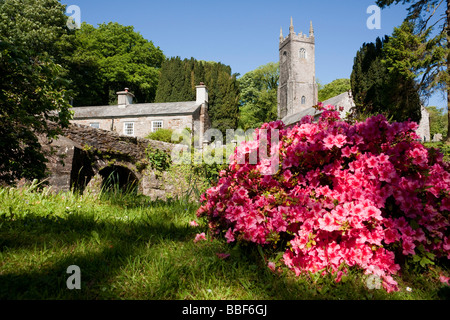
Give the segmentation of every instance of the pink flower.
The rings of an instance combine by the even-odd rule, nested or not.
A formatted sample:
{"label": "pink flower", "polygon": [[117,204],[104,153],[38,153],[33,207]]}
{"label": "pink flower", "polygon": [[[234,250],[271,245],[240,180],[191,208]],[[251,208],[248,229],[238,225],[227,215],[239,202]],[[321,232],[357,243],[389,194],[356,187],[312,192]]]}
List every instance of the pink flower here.
{"label": "pink flower", "polygon": [[342,148],[342,147],[346,142],[346,137],[344,136],[345,135],[339,134],[335,136],[335,144],[338,148]]}
{"label": "pink flower", "polygon": [[216,253],[216,254],[219,258],[223,260],[228,258],[230,255],[231,254],[223,253]]}
{"label": "pink flower", "polygon": [[320,228],[327,231],[332,231],[337,230],[341,227],[340,226],[334,223],[334,219],[331,215],[330,213],[326,213],[322,218],[318,220]]}
{"label": "pink flower", "polygon": [[226,238],[228,243],[235,241],[235,239],[231,228],[229,228],[225,235],[225,239]]}
{"label": "pink flower", "polygon": [[328,149],[332,149],[333,148],[335,144],[335,140],[333,135],[329,135],[322,141],[324,142],[324,146]]}
{"label": "pink flower", "polygon": [[408,240],[403,242],[403,252],[401,252],[405,255],[410,255],[408,254],[414,255],[415,253],[414,249],[415,247],[415,246],[412,241]]}
{"label": "pink flower", "polygon": [[286,182],[289,182],[290,178],[291,180],[292,174],[290,171],[291,170],[287,170],[283,173],[283,177]]}
{"label": "pink flower", "polygon": [[195,221],[191,221],[190,224],[191,226],[196,227],[200,225]]}
{"label": "pink flower", "polygon": [[276,266],[274,262],[268,262],[268,268],[272,271],[274,272],[276,268]]}
{"label": "pink flower", "polygon": [[[244,143],[236,149],[228,169],[221,172],[219,182],[202,196],[202,205],[197,212],[197,216],[207,218],[211,232],[215,235],[225,234],[226,242],[244,242],[272,246],[280,234],[286,232],[293,235],[281,261],[297,275],[310,272],[322,274],[325,269],[336,275],[336,281],[340,281],[342,274],[338,270],[342,264],[361,269],[367,274],[373,274],[383,279],[383,287],[389,292],[398,290],[398,285],[392,277],[401,269],[395,261],[405,255],[414,255],[416,247],[425,247],[434,255],[450,257],[449,223],[446,213],[450,208],[450,174],[441,154],[436,151],[430,152],[415,140],[417,136],[412,130],[417,126],[409,122],[390,124],[383,115],[371,117],[365,121],[352,124],[341,121],[334,107],[326,106],[321,118],[316,122],[311,116],[305,117],[295,126],[286,129],[280,121],[262,125],[251,142]],[[279,152],[281,165],[276,175],[264,175],[269,159],[251,158],[260,149]],[[280,140],[273,144],[264,138],[263,130],[279,129]],[[269,261],[268,267],[275,271],[275,264]],[[441,278],[448,283],[448,277]]]}
{"label": "pink flower", "polygon": [[449,284],[450,277],[447,277],[442,274],[441,274],[439,278],[439,280],[443,283]]}
{"label": "pink flower", "polygon": [[338,283],[341,281],[343,273],[342,271],[338,271],[337,274],[336,279],[335,277],[335,282]]}
{"label": "pink flower", "polygon": [[200,233],[202,234],[197,234],[194,240],[194,243],[196,243],[200,241],[205,241],[207,240],[206,237],[205,233]]}
{"label": "pink flower", "polygon": [[222,202],[218,202],[220,203],[217,203],[216,207],[219,212],[222,212],[223,211],[225,207],[223,203]]}

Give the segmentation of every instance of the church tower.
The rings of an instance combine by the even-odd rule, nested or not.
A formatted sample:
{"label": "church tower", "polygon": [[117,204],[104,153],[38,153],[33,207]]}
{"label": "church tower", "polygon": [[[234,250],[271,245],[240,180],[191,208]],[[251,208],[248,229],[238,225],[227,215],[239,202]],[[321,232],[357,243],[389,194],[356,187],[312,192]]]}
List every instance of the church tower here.
{"label": "church tower", "polygon": [[315,43],[314,32],[312,22],[310,24],[309,36],[301,33],[295,34],[292,17],[289,32],[285,38],[281,29],[280,34],[279,50],[280,58],[280,74],[278,92],[278,118],[281,119],[286,116],[300,112],[313,106],[318,103],[318,88],[315,77]]}

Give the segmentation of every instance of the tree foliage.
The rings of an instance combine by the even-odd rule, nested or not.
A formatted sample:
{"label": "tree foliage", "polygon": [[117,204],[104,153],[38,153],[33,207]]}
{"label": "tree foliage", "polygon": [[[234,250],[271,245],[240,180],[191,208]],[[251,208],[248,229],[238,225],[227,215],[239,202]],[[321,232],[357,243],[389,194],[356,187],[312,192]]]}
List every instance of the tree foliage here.
{"label": "tree foliage", "polygon": [[271,62],[247,73],[239,79],[240,94],[240,112],[239,127],[245,130],[252,128],[256,128],[267,122],[273,121],[277,119],[277,94],[279,75],[279,63],[275,63]]}
{"label": "tree foliage", "polygon": [[343,78],[341,79],[337,79],[323,86],[319,86],[318,96],[318,100],[320,101],[324,101],[331,98],[348,91],[352,89],[351,88],[350,79],[347,79]]}
{"label": "tree foliage", "polygon": [[[382,8],[388,7],[397,3],[410,4],[408,14],[403,25],[399,28],[398,32],[405,39],[413,40],[412,43],[418,44],[414,47],[409,49],[409,54],[404,55],[403,59],[396,59],[397,63],[392,66],[408,74],[414,74],[419,80],[420,92],[427,97],[431,95],[435,90],[441,90],[447,93],[447,109],[450,110],[450,76],[449,72],[450,60],[450,0],[377,0],[376,4]],[[450,131],[447,127],[447,142],[450,142]],[[450,120],[450,112],[447,110],[447,117]],[[403,41],[403,45],[409,42]],[[450,125],[450,121],[446,122]]]}
{"label": "tree foliage", "polygon": [[351,87],[358,113],[363,114],[384,114],[393,120],[401,122],[410,119],[413,121],[419,122],[421,118],[421,101],[415,81],[411,78],[394,69],[390,69],[386,62],[386,53],[385,48],[392,39],[386,36],[384,39],[377,38],[375,43],[364,43],[356,55],[351,76]]}
{"label": "tree foliage", "polygon": [[429,113],[430,117],[430,136],[434,138],[434,135],[439,133],[440,135],[441,133],[444,138],[447,134],[448,120],[446,115],[443,109],[439,109],[435,106],[430,106],[426,108]]}
{"label": "tree foliage", "polygon": [[29,54],[35,55],[37,53],[41,54],[45,52],[52,58],[57,60],[61,56],[62,52],[61,42],[62,38],[71,32],[66,28],[67,16],[64,14],[65,8],[58,0],[4,0],[0,2],[0,33],[2,40],[13,44],[17,47],[27,50]]}
{"label": "tree foliage", "polygon": [[116,99],[116,92],[128,87],[134,94],[137,102],[153,102],[155,98],[159,75],[159,69],[165,57],[161,49],[146,39],[131,26],[125,26],[111,22],[101,24],[96,28],[86,23],[82,24],[80,29],[75,32],[74,38],[65,41],[67,55],[65,57],[65,62],[70,70],[70,76],[73,81],[74,90],[76,93],[74,97],[74,106],[97,105],[105,105],[115,103]]}
{"label": "tree foliage", "polygon": [[68,103],[66,74],[64,69],[57,63],[59,51],[57,44],[58,40],[69,31],[65,27],[66,19],[62,5],[57,0],[5,0],[0,3],[0,70],[1,77],[0,84],[0,182],[10,184],[21,178],[32,179],[40,179],[45,176],[46,166],[46,160],[37,136],[52,138],[57,136],[61,128],[68,125],[71,116]]}
{"label": "tree foliage", "polygon": [[193,58],[181,60],[181,57],[171,57],[162,64],[155,102],[196,101],[196,85],[202,82],[208,87],[209,105],[208,113],[211,120],[212,127],[217,129],[225,133],[227,129],[233,129],[237,128],[238,114],[239,90],[236,74],[232,74],[230,67],[222,64],[223,63],[199,61]]}

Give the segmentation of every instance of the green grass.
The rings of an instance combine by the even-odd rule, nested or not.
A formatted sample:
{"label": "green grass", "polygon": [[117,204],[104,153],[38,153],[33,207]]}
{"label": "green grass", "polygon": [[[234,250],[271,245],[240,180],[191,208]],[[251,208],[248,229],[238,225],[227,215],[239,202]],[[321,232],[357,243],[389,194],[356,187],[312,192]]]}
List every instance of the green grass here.
{"label": "green grass", "polygon": [[[270,272],[258,250],[252,247],[232,247],[222,240],[213,239],[207,234],[208,241],[193,243],[197,233],[207,232],[206,224],[201,222],[199,227],[191,227],[188,223],[196,218],[195,213],[199,205],[180,202],[151,202],[144,196],[115,194],[105,195],[99,198],[92,195],[77,196],[71,193],[51,194],[47,188],[39,192],[28,189],[2,188],[0,192],[0,299],[79,299],[185,300],[249,300],[342,299],[346,300],[375,299],[408,299],[435,300],[448,298],[448,287],[438,281],[438,268],[430,269],[425,273],[405,273],[399,280],[401,291],[389,295],[383,290],[369,290],[365,284],[366,277],[357,270],[353,270],[337,285],[330,277],[315,279],[308,276],[295,277],[292,272],[285,269],[278,275]],[[68,278],[67,267],[77,265],[81,270],[81,290],[69,290],[65,284]],[[226,260],[219,259],[216,253],[230,253]],[[405,291],[406,287],[412,288],[411,292]]]}

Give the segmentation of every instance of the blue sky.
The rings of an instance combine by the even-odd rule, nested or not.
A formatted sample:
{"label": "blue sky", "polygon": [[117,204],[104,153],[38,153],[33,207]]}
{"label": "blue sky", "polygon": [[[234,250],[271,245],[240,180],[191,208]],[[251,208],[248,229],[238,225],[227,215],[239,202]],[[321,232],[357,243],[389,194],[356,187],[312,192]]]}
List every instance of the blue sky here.
{"label": "blue sky", "polygon": [[[381,10],[381,29],[368,29],[367,22],[371,15],[367,10],[369,6],[375,4],[375,0],[279,0],[275,1],[259,0],[230,0],[226,1],[210,0],[175,0],[167,1],[133,0],[126,1],[110,0],[61,0],[63,4],[80,6],[82,21],[96,26],[101,23],[117,22],[123,25],[130,25],[145,38],[161,48],[167,57],[178,56],[185,58],[193,57],[199,60],[216,61],[231,66],[233,73],[243,74],[267,63],[278,61],[278,46],[280,27],[286,37],[289,30],[290,18],[293,17],[295,32],[309,33],[309,22],[313,22],[316,40],[316,76],[323,85],[339,78],[350,78],[355,54],[364,42],[373,42],[378,37],[392,34],[393,28],[401,24],[407,13],[407,6],[397,5]],[[437,94],[427,104],[446,107],[443,94]]]}

